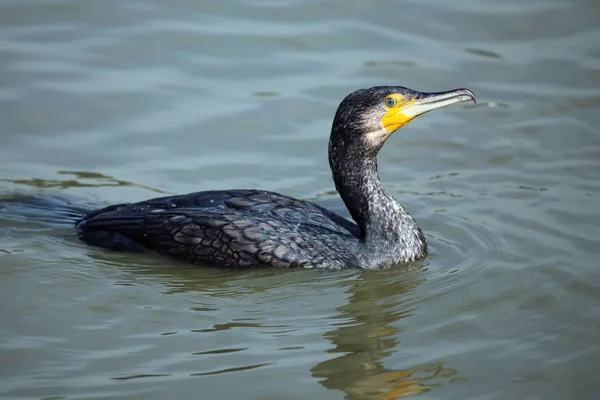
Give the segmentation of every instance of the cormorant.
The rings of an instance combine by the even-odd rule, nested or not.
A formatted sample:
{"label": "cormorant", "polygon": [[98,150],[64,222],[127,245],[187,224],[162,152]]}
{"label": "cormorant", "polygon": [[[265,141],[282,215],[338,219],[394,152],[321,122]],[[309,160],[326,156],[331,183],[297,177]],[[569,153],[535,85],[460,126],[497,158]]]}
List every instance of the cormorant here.
{"label": "cormorant", "polygon": [[380,268],[421,259],[427,256],[427,244],[421,229],[403,206],[387,193],[379,179],[377,169],[377,154],[391,134],[414,118],[429,111],[455,103],[476,100],[474,95],[468,88],[436,93],[424,93],[398,86],[378,86],[354,91],[342,100],[334,117],[329,142],[329,162],[336,188],[355,222],[350,221],[313,203],[262,190],[238,190],[206,191],[177,196],[156,198],[138,203],[115,205],[88,213],[76,225],[80,239],[90,244],[116,250],[140,251],[149,250],[199,264],[232,267],[270,266],[316,268],[340,268],[347,267]]}

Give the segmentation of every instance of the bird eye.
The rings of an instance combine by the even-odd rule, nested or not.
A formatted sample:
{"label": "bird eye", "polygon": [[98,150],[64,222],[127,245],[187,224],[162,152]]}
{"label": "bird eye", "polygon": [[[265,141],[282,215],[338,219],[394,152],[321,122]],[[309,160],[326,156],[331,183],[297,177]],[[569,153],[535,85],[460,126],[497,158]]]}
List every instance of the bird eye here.
{"label": "bird eye", "polygon": [[389,97],[385,99],[385,104],[389,107],[394,107],[396,104],[396,99],[392,97]]}

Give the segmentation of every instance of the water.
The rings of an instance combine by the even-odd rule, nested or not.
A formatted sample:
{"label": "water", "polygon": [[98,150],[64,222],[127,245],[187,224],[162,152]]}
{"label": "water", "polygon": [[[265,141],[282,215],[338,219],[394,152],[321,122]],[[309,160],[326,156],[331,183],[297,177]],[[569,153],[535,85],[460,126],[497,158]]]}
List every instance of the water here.
{"label": "water", "polygon": [[87,246],[76,240],[72,227],[52,217],[1,214],[0,221],[0,397],[8,399],[180,399],[184,398],[255,399],[393,399],[407,394],[434,399],[596,399],[600,392],[596,371],[600,361],[600,212],[600,9],[594,0],[503,1],[443,0],[346,2],[342,1],[139,1],[3,0],[0,6],[0,196],[25,193],[64,197],[91,207],[173,193],[226,188],[262,188],[320,202],[341,213],[345,209],[333,190],[325,152],[331,120],[340,99],[355,88],[394,83],[429,92],[468,86],[478,95],[478,105],[456,106],[422,116],[389,140],[380,157],[380,173],[389,191],[406,205],[428,236],[431,256],[416,268],[381,271],[285,271],[269,269],[245,272],[191,267],[156,257],[121,254]]}

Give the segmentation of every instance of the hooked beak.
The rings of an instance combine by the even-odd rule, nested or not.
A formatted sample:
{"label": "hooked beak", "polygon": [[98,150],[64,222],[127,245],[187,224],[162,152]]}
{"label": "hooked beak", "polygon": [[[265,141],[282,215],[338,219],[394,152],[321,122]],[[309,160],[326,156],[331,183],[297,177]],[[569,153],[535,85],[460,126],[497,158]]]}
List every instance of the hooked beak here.
{"label": "hooked beak", "polygon": [[475,95],[468,89],[461,88],[444,92],[428,93],[416,92],[409,100],[396,108],[391,108],[383,117],[381,121],[387,133],[391,133],[418,116],[430,111],[456,103],[471,101],[476,102]]}
{"label": "hooked beak", "polygon": [[424,93],[418,92],[414,98],[414,101],[401,111],[405,116],[413,118],[435,109],[441,108],[456,103],[471,101],[476,102],[475,95],[468,89],[461,88],[459,89],[443,92],[431,93]]}

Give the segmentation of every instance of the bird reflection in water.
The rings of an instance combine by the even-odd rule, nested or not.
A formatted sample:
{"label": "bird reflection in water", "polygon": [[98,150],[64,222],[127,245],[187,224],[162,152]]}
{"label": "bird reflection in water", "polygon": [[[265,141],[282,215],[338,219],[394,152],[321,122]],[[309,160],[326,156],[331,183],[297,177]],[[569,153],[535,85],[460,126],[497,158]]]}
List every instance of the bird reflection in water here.
{"label": "bird reflection in water", "polygon": [[[402,354],[401,338],[403,330],[400,326],[402,319],[423,311],[414,305],[415,289],[425,281],[418,264],[408,271],[404,268],[374,271],[362,271],[350,279],[338,282],[348,288],[344,292],[349,295],[344,305],[336,308],[337,314],[324,322],[333,328],[322,335],[334,345],[327,353],[330,358],[313,366],[310,370],[311,374],[325,388],[345,392],[345,399],[390,400],[405,396],[421,394],[450,383],[465,381],[455,370],[445,365],[443,361],[413,365],[398,365],[398,357],[390,357],[395,353]],[[273,290],[279,291],[278,286],[293,286],[306,283],[306,272],[298,274],[282,269],[270,269],[256,270],[240,275],[239,271],[216,269],[174,268],[149,256],[141,263],[140,258],[129,255],[127,267],[106,257],[105,253],[99,251],[92,256],[102,263],[120,265],[121,277],[118,284],[125,285],[129,281],[138,284],[162,282],[166,287],[162,294],[183,294],[193,292],[197,300],[191,310],[203,313],[219,313],[219,299],[238,298],[242,305],[251,293],[262,293],[266,295]],[[247,311],[262,311],[251,321],[240,321],[220,313],[219,323],[191,331],[200,334],[217,334],[224,331],[241,329],[256,329],[274,339],[273,348],[279,348],[279,334],[274,333],[284,330],[291,336],[300,328],[286,318],[284,322],[273,316],[266,317],[261,306],[255,307],[246,305],[240,308]],[[232,360],[236,368],[221,370],[210,369],[191,374],[195,377],[261,368],[267,365],[277,369],[278,359],[266,354],[254,365],[238,364],[239,360]],[[232,348],[198,352],[193,355],[214,354],[241,354],[252,344],[236,342]],[[159,369],[152,373],[165,373],[171,371]]]}
{"label": "bird reflection in water", "polygon": [[336,346],[328,353],[341,355],[317,364],[311,371],[313,377],[320,379],[320,383],[328,389],[336,389],[345,392],[347,399],[382,399],[389,400],[404,396],[420,394],[428,391],[447,382],[459,382],[465,379],[456,376],[457,371],[443,366],[444,362],[419,365],[402,370],[384,367],[384,359],[395,352],[401,351],[399,336],[403,330],[397,327],[400,320],[413,314],[416,310],[408,305],[410,293],[425,280],[404,271],[387,271],[366,271],[360,278],[352,283],[347,292],[350,296],[348,303],[336,309],[340,314],[334,318],[342,320],[336,329],[329,331],[324,335]]}

